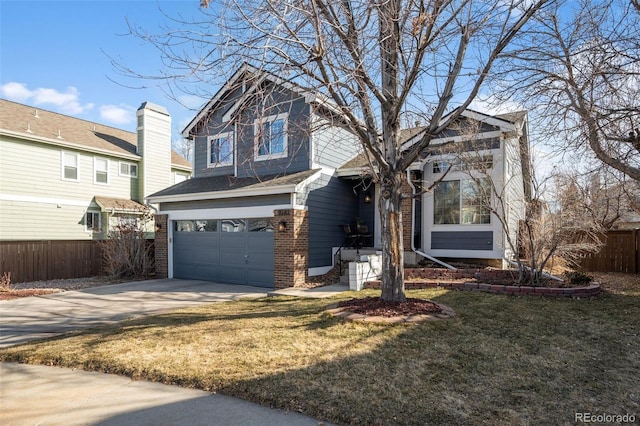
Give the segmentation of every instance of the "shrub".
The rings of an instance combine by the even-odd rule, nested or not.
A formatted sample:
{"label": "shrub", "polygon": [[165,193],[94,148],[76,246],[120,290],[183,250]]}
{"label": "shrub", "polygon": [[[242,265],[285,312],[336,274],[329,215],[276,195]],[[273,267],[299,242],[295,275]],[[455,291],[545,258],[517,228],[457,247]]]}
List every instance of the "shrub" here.
{"label": "shrub", "polygon": [[11,272],[4,272],[0,278],[0,291],[5,292],[6,292],[10,291],[11,277]]}
{"label": "shrub", "polygon": [[582,272],[578,271],[569,271],[564,273],[564,278],[574,285],[585,285],[591,283],[594,278]]}

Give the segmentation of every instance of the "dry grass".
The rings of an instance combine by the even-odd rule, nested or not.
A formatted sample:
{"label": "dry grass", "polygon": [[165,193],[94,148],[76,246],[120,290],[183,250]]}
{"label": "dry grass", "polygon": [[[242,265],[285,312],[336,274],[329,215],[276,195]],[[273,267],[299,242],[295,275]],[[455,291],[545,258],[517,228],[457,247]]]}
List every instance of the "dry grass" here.
{"label": "dry grass", "polygon": [[524,298],[436,289],[407,292],[410,297],[429,298],[453,308],[457,315],[451,320],[405,325],[386,325],[349,322],[326,315],[323,308],[343,298],[378,294],[368,291],[328,300],[304,300],[282,297],[213,304],[156,316],[0,351],[0,359],[76,367],[220,392],[288,410],[300,410],[315,417],[343,424],[573,424],[575,412],[619,414],[640,413],[638,374],[640,370],[640,286],[637,277],[625,284],[612,280],[604,286],[615,291],[591,300]]}

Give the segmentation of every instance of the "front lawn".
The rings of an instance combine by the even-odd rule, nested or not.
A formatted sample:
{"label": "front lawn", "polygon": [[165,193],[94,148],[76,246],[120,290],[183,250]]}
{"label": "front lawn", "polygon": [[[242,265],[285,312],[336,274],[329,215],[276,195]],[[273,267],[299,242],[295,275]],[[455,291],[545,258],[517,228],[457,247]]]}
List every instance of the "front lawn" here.
{"label": "front lawn", "polygon": [[281,297],[212,304],[128,322],[0,351],[1,360],[84,368],[223,393],[283,409],[298,410],[315,417],[340,424],[574,424],[575,413],[640,414],[640,282],[631,285],[612,287],[613,292],[589,301],[530,297],[525,298],[437,289],[407,292],[409,297],[429,298],[456,310],[455,319],[414,324],[386,325],[345,321],[323,313],[326,306],[349,297],[380,294],[374,291],[345,294],[338,298],[318,300]]}

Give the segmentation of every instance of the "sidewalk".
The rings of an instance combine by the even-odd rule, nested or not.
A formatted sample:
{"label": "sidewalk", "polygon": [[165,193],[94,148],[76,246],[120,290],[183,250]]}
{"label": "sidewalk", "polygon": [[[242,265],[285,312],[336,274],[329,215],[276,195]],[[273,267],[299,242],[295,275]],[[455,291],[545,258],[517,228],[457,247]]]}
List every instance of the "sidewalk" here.
{"label": "sidewalk", "polygon": [[256,425],[309,426],[330,425],[299,413],[289,413],[239,399],[202,391],[134,380],[119,376],[61,368],[0,362],[0,415],[2,425],[10,426],[35,425],[84,425],[143,426],[186,425],[249,426]]}

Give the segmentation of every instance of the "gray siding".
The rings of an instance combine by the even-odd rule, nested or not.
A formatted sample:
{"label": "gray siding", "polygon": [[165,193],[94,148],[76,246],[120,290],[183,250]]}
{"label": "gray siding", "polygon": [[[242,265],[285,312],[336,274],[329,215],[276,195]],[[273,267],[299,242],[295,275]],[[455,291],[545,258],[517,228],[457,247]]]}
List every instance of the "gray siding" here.
{"label": "gray siding", "polygon": [[326,119],[315,116],[313,127],[313,162],[318,165],[334,168],[339,168],[358,154],[361,149],[360,141],[350,132],[344,129],[334,125]]}
{"label": "gray siding", "polygon": [[[276,174],[292,173],[309,169],[309,107],[302,98],[283,88],[274,89],[270,86],[261,91],[261,96],[255,96],[238,110],[231,122],[223,122],[223,116],[242,94],[240,89],[231,92],[208,117],[209,122],[199,128],[194,138],[194,177],[230,175],[237,174],[238,177],[271,175]],[[287,139],[288,137],[287,157],[261,161],[254,161],[254,124],[256,119],[275,115],[287,112],[288,116]],[[235,132],[235,146],[236,156],[234,165],[211,168],[207,168],[207,137],[231,131]]]}
{"label": "gray siding", "polygon": [[493,231],[448,231],[446,232],[431,232],[431,249],[474,250],[493,250]]}
{"label": "gray siding", "polygon": [[288,204],[291,200],[290,194],[278,194],[274,195],[244,197],[223,199],[177,202],[161,203],[161,212],[182,210],[201,209],[227,208],[244,207],[250,207],[276,205]]}
{"label": "gray siding", "polygon": [[332,264],[331,252],[332,247],[340,247],[346,237],[340,225],[351,223],[358,214],[358,200],[352,190],[352,183],[330,176],[324,175],[312,183],[307,200],[307,206],[309,210],[309,268],[327,266]]}

